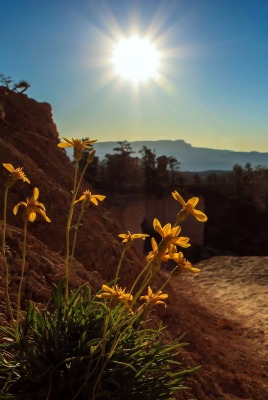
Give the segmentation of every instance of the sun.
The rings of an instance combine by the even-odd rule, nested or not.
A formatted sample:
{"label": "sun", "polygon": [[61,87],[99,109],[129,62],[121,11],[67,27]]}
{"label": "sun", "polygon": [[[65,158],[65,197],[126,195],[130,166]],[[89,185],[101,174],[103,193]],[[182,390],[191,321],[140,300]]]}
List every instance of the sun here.
{"label": "sun", "polygon": [[116,74],[127,80],[128,80],[135,84],[151,79],[156,79],[158,75],[159,60],[160,56],[153,43],[148,40],[134,36],[127,39],[123,39],[117,42],[115,46],[112,60],[113,66],[114,64]]}

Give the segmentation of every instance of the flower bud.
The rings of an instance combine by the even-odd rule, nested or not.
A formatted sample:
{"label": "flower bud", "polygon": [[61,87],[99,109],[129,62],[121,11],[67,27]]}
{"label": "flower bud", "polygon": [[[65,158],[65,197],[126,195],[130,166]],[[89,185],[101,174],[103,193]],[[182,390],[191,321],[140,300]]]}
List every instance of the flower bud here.
{"label": "flower bud", "polygon": [[94,148],[91,153],[90,152],[87,158],[87,164],[91,164],[93,162],[96,152],[96,151]]}

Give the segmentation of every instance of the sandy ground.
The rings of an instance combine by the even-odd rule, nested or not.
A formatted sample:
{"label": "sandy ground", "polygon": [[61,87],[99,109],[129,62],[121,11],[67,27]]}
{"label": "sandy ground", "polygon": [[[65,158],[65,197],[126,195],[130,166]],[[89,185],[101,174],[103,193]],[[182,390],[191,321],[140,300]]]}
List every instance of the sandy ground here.
{"label": "sandy ground", "polygon": [[245,327],[256,332],[256,338],[262,346],[262,353],[268,357],[268,257],[216,257],[197,264],[203,273],[187,276],[187,280],[192,281],[192,293],[203,299],[208,307],[223,318],[231,319],[240,323]]}
{"label": "sandy ground", "polygon": [[268,257],[227,257],[214,257],[196,264],[203,271],[198,274],[183,274],[172,281],[171,286],[173,292],[170,298],[170,314],[167,319],[169,327],[177,334],[185,331],[185,337],[190,344],[186,347],[187,351],[183,356],[184,362],[201,364],[202,368],[190,381],[191,390],[178,397],[178,399],[197,400],[210,399],[215,400],[219,399],[234,400],[242,399],[253,400],[268,400],[268,314],[267,310],[268,298]]}

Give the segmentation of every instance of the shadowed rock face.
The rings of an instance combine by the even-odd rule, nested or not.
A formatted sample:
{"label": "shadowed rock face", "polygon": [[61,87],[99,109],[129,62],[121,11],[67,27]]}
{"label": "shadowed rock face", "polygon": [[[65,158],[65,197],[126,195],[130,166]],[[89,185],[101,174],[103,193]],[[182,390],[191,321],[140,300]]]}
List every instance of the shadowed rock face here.
{"label": "shadowed rock face", "polygon": [[[23,167],[31,185],[18,181],[10,191],[8,208],[7,255],[12,274],[11,289],[11,300],[15,304],[22,251],[22,220],[12,214],[12,209],[16,203],[32,195],[33,188],[37,186],[40,191],[40,202],[45,204],[51,225],[39,219],[29,226],[28,247],[22,305],[25,306],[29,297],[41,305],[48,299],[51,285],[64,275],[64,259],[65,223],[69,205],[72,186],[73,168],[65,152],[57,147],[59,136],[52,118],[51,106],[46,103],[39,103],[23,94],[16,94],[0,86],[0,101],[4,109],[4,119],[0,117],[0,163],[12,163],[14,167]],[[190,343],[179,356],[185,366],[193,367],[202,364],[202,369],[186,383],[193,389],[179,394],[178,399],[189,400],[214,400],[218,399],[233,400],[245,399],[264,400],[268,399],[267,374],[268,361],[262,351],[262,332],[255,341],[256,331],[244,325],[244,322],[225,315],[225,303],[214,302],[213,293],[204,296],[210,286],[211,276],[204,271],[201,276],[201,284],[196,278],[194,282],[185,275],[176,277],[166,289],[169,294],[168,308],[160,310],[164,323],[169,329],[168,334],[171,339],[185,332],[185,341]],[[70,286],[74,287],[87,281],[95,290],[99,290],[104,278],[107,282],[112,279],[121,253],[121,245],[116,236],[124,231],[110,216],[108,206],[102,203],[98,208],[91,207],[85,215],[82,228],[78,239],[75,264],[71,274]],[[125,262],[122,286],[127,286],[140,269],[142,261],[133,250]],[[3,263],[0,255],[0,319],[5,321],[6,315]],[[218,257],[213,262],[213,270],[218,271],[221,264],[227,268],[231,264],[233,268],[240,265],[240,259],[229,259]],[[1,165],[0,186],[3,194],[3,185],[7,173]],[[260,258],[254,257],[249,261],[258,263]],[[2,196],[0,196],[0,210],[3,209]],[[84,183],[81,192],[87,188]],[[137,205],[139,211],[143,205]],[[157,216],[162,220],[162,215]]]}
{"label": "shadowed rock face", "polygon": [[[151,236],[156,234],[153,228],[153,221],[155,217],[164,225],[168,223],[175,223],[177,214],[182,207],[176,202],[170,194],[160,199],[154,196],[137,196],[133,195],[129,196],[120,196],[120,200],[115,197],[107,200],[110,207],[111,214],[124,225],[124,228],[134,232],[140,232],[144,229],[144,233],[149,233]],[[196,245],[203,246],[204,242],[204,230],[205,224],[198,222],[193,216],[189,216],[182,224],[182,236],[190,237],[191,244]],[[202,198],[200,198],[197,208],[200,210],[204,211],[204,202]],[[134,244],[141,249],[143,244],[144,243],[138,242]]]}

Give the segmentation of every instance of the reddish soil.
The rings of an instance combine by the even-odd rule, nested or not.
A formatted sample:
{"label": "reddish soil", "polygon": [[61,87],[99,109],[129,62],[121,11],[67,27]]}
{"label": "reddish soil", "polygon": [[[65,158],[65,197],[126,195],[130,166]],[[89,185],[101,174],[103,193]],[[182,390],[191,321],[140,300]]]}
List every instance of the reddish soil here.
{"label": "reddish soil", "polygon": [[[207,296],[197,282],[192,283],[185,277],[177,281],[173,281],[171,285],[170,304],[163,317],[172,335],[179,335],[185,332],[185,341],[190,344],[183,349],[182,357],[185,365],[193,366],[202,365],[201,369],[187,381],[191,390],[177,398],[188,400],[222,399],[231,400],[245,399],[250,400],[264,400],[268,398],[268,355],[263,343],[264,332],[256,327],[256,329],[246,327],[243,319],[223,317],[225,308],[224,303],[218,302],[211,296]],[[211,307],[212,303],[217,306],[217,310]]]}

